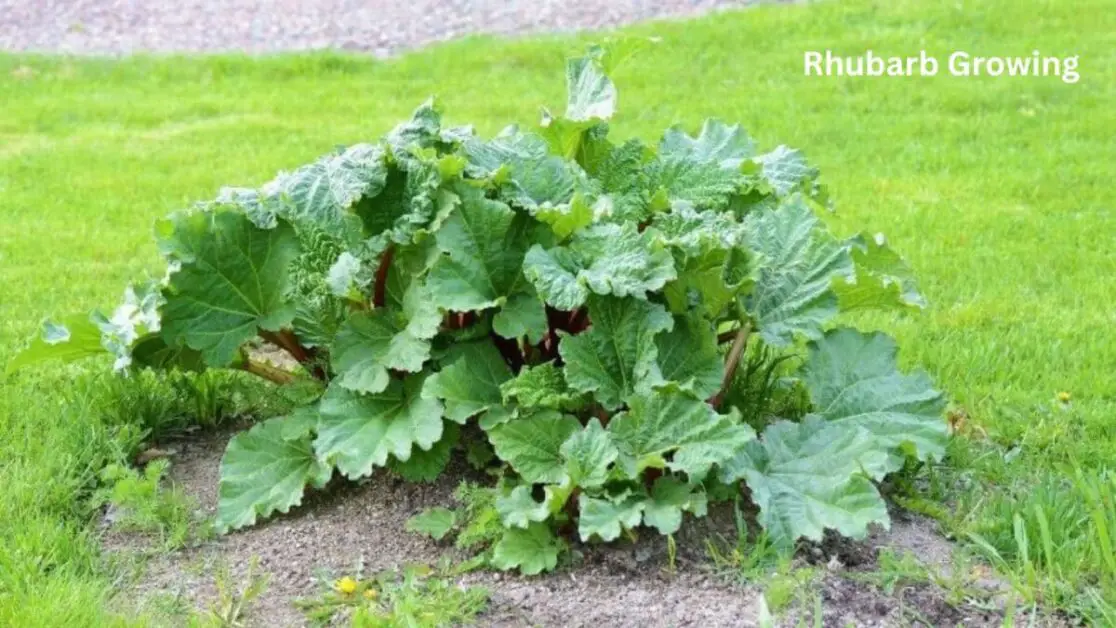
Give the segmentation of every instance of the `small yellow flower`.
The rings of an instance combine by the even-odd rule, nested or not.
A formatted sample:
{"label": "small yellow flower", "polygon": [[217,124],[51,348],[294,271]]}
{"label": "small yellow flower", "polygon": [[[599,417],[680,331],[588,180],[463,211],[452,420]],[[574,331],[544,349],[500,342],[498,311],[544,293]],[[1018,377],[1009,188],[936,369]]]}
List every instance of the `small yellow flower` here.
{"label": "small yellow flower", "polygon": [[1062,391],[1057,394],[1057,399],[1062,403],[1069,403],[1071,400],[1071,394],[1066,391]]}
{"label": "small yellow flower", "polygon": [[363,597],[368,600],[374,600],[378,598],[378,592],[372,588],[368,588],[363,593]]}
{"label": "small yellow flower", "polygon": [[359,584],[351,577],[345,576],[337,581],[335,584],[335,588],[341,593],[345,595],[349,595],[355,592]]}

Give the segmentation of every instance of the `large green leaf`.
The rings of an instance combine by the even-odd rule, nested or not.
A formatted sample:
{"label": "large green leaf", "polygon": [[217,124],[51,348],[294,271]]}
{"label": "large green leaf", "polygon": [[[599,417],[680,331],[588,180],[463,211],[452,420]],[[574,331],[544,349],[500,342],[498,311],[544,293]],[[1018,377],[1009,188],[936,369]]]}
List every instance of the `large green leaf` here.
{"label": "large green leaf", "polygon": [[456,311],[482,310],[500,305],[521,286],[523,280],[521,270],[527,247],[528,218],[514,212],[506,204],[485,198],[482,189],[461,187],[462,203],[436,234],[437,244],[444,253],[431,268],[427,281],[435,303],[444,309]]}
{"label": "large green leaf", "polygon": [[186,345],[201,352],[207,364],[216,367],[228,366],[236,359],[241,346],[257,335],[259,328],[275,331],[291,323],[296,309],[284,296],[289,282],[289,265],[298,253],[298,241],[293,226],[280,220],[274,229],[260,229],[240,213],[226,212],[198,213],[180,218],[174,225],[175,255],[182,267],[170,277],[163,313],[162,334],[170,346]]}
{"label": "large green leaf", "polygon": [[760,440],[750,442],[732,460],[722,463],[720,476],[723,481],[730,482],[743,478],[751,491],[752,499],[760,509],[759,521],[773,541],[782,546],[788,546],[801,536],[819,542],[826,528],[834,529],[846,536],[863,539],[870,523],[888,524],[887,508],[872,482],[863,472],[864,468],[878,469],[885,455],[867,431],[853,424],[827,423],[815,417],[799,423],[781,421],[768,426]]}
{"label": "large green leaf", "polygon": [[548,328],[544,303],[532,291],[519,293],[511,296],[501,309],[493,318],[493,331],[502,337],[517,340],[525,337],[530,343],[537,343],[541,341]]}
{"label": "large green leaf", "polygon": [[417,448],[413,449],[408,460],[390,459],[388,463],[388,468],[408,482],[433,482],[438,479],[449,463],[452,454],[459,441],[460,429],[455,423],[445,423],[442,438],[428,450]]}
{"label": "large green leaf", "polygon": [[707,498],[705,493],[672,475],[663,475],[656,480],[649,495],[643,504],[643,524],[657,528],[660,534],[668,535],[673,534],[680,528],[684,512],[690,512],[698,516],[705,516],[707,507]]}
{"label": "large green leaf", "polygon": [[511,528],[528,528],[532,522],[544,522],[550,515],[550,508],[546,501],[538,502],[531,496],[531,488],[527,486],[518,486],[509,493],[496,498],[495,506],[505,526]]}
{"label": "large green leaf", "polygon": [[[947,425],[941,416],[946,403],[942,393],[934,389],[929,377],[920,370],[906,376],[898,370],[896,358],[897,348],[893,340],[881,332],[866,334],[852,328],[839,328],[810,344],[808,357],[802,371],[802,378],[814,403],[816,414],[834,423],[862,427],[873,436],[881,450],[894,452],[903,445],[910,445],[919,459],[939,459],[944,455],[948,434]],[[898,457],[891,459],[891,471],[898,467],[902,461]]]}
{"label": "large green leaf", "polygon": [[74,361],[94,355],[107,353],[101,343],[101,331],[90,319],[88,314],[69,316],[59,324],[49,320],[43,322],[39,332],[32,340],[29,346],[14,357],[6,367],[6,373],[10,374],[21,368],[43,361],[56,360],[67,362]]}
{"label": "large green leaf", "polygon": [[446,418],[463,424],[468,418],[492,410],[503,413],[501,385],[512,378],[512,372],[494,345],[487,339],[464,346],[455,361],[427,379],[423,391],[424,396],[440,399],[444,403]]}
{"label": "large green leaf", "polygon": [[591,296],[587,301],[592,326],[587,332],[562,338],[559,351],[566,364],[566,380],[574,390],[593,393],[596,399],[607,409],[615,409],[630,395],[662,380],[656,362],[655,335],[672,328],[673,319],[660,305],[632,298],[619,299],[612,297]]}
{"label": "large green leaf", "polygon": [[324,464],[316,457],[312,446],[309,425],[297,415],[268,420],[234,436],[229,442],[221,462],[218,511],[215,526],[221,532],[254,524],[258,517],[266,517],[275,512],[286,513],[292,506],[300,505],[306,484],[321,488],[330,478],[333,468]]}
{"label": "large green leaf", "polygon": [[524,575],[533,575],[556,568],[558,556],[562,549],[562,542],[555,537],[546,523],[531,523],[526,529],[518,528],[507,529],[494,547],[490,564],[499,569],[506,570],[518,568]]}
{"label": "large green leaf", "polygon": [[759,255],[757,264],[758,272],[753,292],[746,298],[746,306],[755,318],[760,335],[767,344],[778,347],[787,347],[798,333],[811,339],[819,336],[823,326],[837,314],[837,298],[831,289],[834,278],[850,276],[853,269],[847,246],[839,242],[818,226],[818,221],[811,210],[799,196],[777,208],[751,213],[745,219],[750,247]]}
{"label": "large green leaf", "polygon": [[582,305],[591,293],[621,297],[630,296],[646,299],[647,293],[657,291],[676,276],[671,254],[660,241],[655,230],[639,231],[636,224],[626,222],[624,225],[610,224],[595,225],[578,233],[567,246],[546,250],[536,244],[528,253],[522,270],[547,303],[558,309],[571,310]]}
{"label": "large green leaf", "polygon": [[581,539],[586,542],[595,537],[606,542],[615,540],[620,536],[623,530],[637,527],[641,520],[644,503],[638,496],[625,494],[614,498],[595,498],[582,493],[578,501],[579,511],[578,528]]}
{"label": "large green leaf", "polygon": [[642,470],[648,468],[667,468],[696,477],[704,476],[714,464],[719,464],[735,455],[744,444],[754,439],[755,433],[749,426],[736,422],[733,417],[718,414],[706,403],[680,391],[675,387],[669,386],[628,398],[629,409],[614,416],[608,426],[608,431],[620,454],[618,462],[629,478],[637,479]]}
{"label": "large green leaf", "polygon": [[582,427],[575,417],[554,412],[543,412],[529,417],[515,419],[488,431],[489,438],[499,458],[511,465],[525,482],[560,484],[566,476],[565,462],[561,450],[567,439]]}
{"label": "large green leaf", "polygon": [[655,339],[658,365],[663,381],[677,383],[681,389],[690,392],[700,399],[706,399],[719,392],[724,376],[724,363],[717,346],[717,335],[711,323],[701,317],[676,315],[674,325],[671,330],[658,335]]}
{"label": "large green leaf", "polygon": [[197,372],[205,371],[206,366],[204,360],[199,352],[184,345],[174,346],[167,345],[164,338],[159,333],[150,333],[139,338],[131,349],[131,357],[134,364],[141,367],[159,370],[167,370],[178,369]]}
{"label": "large green leaf", "polygon": [[389,371],[419,372],[429,357],[431,345],[430,339],[435,336],[441,321],[441,315],[433,304],[426,287],[415,281],[402,297],[402,308],[386,307],[366,312],[355,312],[342,324],[334,339],[330,354],[338,385],[357,392],[377,393],[385,389],[389,381]]}
{"label": "large green leaf", "polygon": [[424,450],[430,450],[443,436],[442,406],[437,400],[422,397],[420,393],[424,378],[420,375],[413,375],[402,381],[394,378],[382,393],[359,395],[338,385],[330,386],[320,404],[321,416],[314,448],[319,458],[334,463],[341,472],[352,479],[369,475],[374,467],[386,466],[389,456],[402,461],[409,459],[415,447]]}
{"label": "large green leaf", "polygon": [[874,235],[860,234],[849,240],[851,255],[856,268],[855,277],[835,278],[833,285],[841,311],[852,311],[864,309],[895,309],[899,310],[920,309],[925,306],[925,301],[919,293],[911,271],[904,260],[888,246],[882,234]]}
{"label": "large green leaf", "polygon": [[610,119],[615,111],[617,98],[616,88],[597,59],[590,57],[568,59],[566,70],[568,100],[565,117],[573,122],[582,122],[595,119],[604,120]]}

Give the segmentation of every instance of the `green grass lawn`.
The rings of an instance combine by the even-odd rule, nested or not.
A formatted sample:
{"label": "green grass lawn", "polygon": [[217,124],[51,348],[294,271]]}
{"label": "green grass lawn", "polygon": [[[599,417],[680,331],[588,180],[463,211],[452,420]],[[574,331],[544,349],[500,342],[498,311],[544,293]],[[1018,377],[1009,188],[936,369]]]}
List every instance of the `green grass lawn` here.
{"label": "green grass lawn", "polygon": [[[1009,463],[984,446],[958,446],[957,459],[1004,486],[998,497],[1011,527],[1010,489],[1076,464],[1097,473],[1116,455],[1116,337],[1110,332],[1116,322],[1116,191],[1116,14],[1110,1],[921,3],[857,1],[766,7],[690,21],[640,25],[625,32],[662,37],[662,43],[621,68],[614,77],[621,91],[618,135],[651,138],[671,123],[695,130],[708,115],[741,122],[764,147],[780,143],[802,148],[820,168],[838,206],[832,223],[840,232],[881,231],[910,260],[931,305],[921,317],[867,320],[897,335],[905,364],[922,364],[994,443],[1023,451]],[[42,318],[115,303],[127,281],[160,270],[150,231],[153,219],[214,194],[221,184],[256,185],[339,145],[376,137],[432,93],[440,97],[449,122],[474,122],[487,134],[512,121],[534,124],[541,106],[563,103],[562,60],[593,39],[565,37],[510,41],[482,38],[444,45],[386,62],[334,55],[99,60],[0,55],[0,362],[7,362]],[[0,625],[102,625],[109,622],[111,573],[102,569],[87,527],[89,513],[74,500],[121,439],[114,426],[75,413],[63,403],[82,369],[46,367],[2,381],[0,405]],[[975,55],[1080,55],[1081,82],[1072,85],[1050,78],[804,78],[803,51],[828,49],[851,56],[869,48],[884,56],[967,51]],[[1069,409],[1054,408],[1058,391],[1072,393]],[[962,523],[987,514],[960,513]],[[1049,565],[1053,579],[1070,577]]]}

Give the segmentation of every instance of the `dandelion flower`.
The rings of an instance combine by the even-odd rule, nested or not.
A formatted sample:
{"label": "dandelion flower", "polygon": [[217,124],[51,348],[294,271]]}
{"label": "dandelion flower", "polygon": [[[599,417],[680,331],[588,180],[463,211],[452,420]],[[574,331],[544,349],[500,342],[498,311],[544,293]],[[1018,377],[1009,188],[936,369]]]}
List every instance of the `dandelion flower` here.
{"label": "dandelion flower", "polygon": [[1071,400],[1071,394],[1066,391],[1062,391],[1057,394],[1057,398],[1059,402],[1064,403],[1069,403]]}
{"label": "dandelion flower", "polygon": [[353,578],[346,576],[337,581],[335,584],[335,588],[341,593],[345,595],[350,595],[356,591],[358,584]]}
{"label": "dandelion flower", "polygon": [[378,592],[372,588],[368,588],[363,593],[363,597],[368,600],[374,600],[378,598]]}

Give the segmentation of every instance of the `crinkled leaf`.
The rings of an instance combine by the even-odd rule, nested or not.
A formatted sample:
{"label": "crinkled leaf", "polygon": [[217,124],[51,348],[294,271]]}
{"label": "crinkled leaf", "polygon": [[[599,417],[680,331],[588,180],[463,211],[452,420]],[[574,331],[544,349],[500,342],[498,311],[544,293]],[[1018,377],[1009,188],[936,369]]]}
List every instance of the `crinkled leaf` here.
{"label": "crinkled leaf", "polygon": [[618,499],[595,498],[582,493],[578,500],[579,511],[578,524],[579,535],[583,541],[588,541],[595,536],[601,540],[607,542],[617,539],[624,529],[631,529],[637,527],[641,520],[644,503],[639,497],[629,495]]}
{"label": "crinkled leaf", "polygon": [[711,163],[726,169],[738,169],[744,160],[755,155],[755,144],[745,131],[738,125],[727,125],[716,119],[708,119],[703,124],[701,131],[696,138],[690,136],[678,126],[672,127],[664,133],[660,146],[660,154],[674,158],[685,159],[700,163]]}
{"label": "crinkled leaf", "polygon": [[651,214],[651,182],[646,166],[651,157],[651,152],[639,139],[632,139],[619,146],[615,146],[606,139],[607,125],[601,124],[588,131],[581,145],[577,160],[594,180],[597,192],[593,205],[594,220],[619,223],[628,222],[643,223]]}
{"label": "crinkled leaf", "polygon": [[516,377],[501,385],[501,392],[504,403],[513,403],[523,410],[560,410],[572,412],[581,408],[588,403],[588,396],[584,393],[572,390],[567,383],[563,371],[552,362],[548,362],[536,366],[523,368]]}
{"label": "crinkled leaf", "polygon": [[614,85],[605,73],[604,69],[596,59],[589,57],[568,60],[566,68],[568,99],[565,117],[570,120],[578,122],[596,119],[607,120],[612,117],[616,107],[617,91]]}
{"label": "crinkled leaf", "polygon": [[490,341],[483,340],[462,347],[460,355],[453,362],[427,379],[423,391],[424,396],[440,399],[444,403],[446,418],[462,424],[469,418],[493,409],[503,413],[501,385],[512,378],[512,373],[497,349]]}
{"label": "crinkled leaf", "polygon": [[608,431],[620,453],[618,462],[629,478],[636,479],[642,470],[648,468],[667,468],[693,476],[702,476],[714,465],[731,458],[746,443],[755,438],[754,431],[745,424],[738,424],[729,416],[719,414],[706,403],[671,387],[664,387],[648,393],[636,394],[628,399],[629,409],[614,416],[608,426]]}
{"label": "crinkled leaf", "polygon": [[660,143],[658,157],[649,168],[652,188],[664,188],[671,203],[687,202],[704,209],[723,209],[728,205],[730,198],[747,182],[741,168],[742,161],[752,156],[753,148],[751,141],[738,126],[728,126],[717,120],[706,120],[698,137],[693,138],[677,127],[668,130]]}
{"label": "crinkled leaf", "polygon": [[654,217],[653,224],[661,236],[663,242],[688,256],[699,256],[710,250],[717,249],[726,251],[744,247],[747,241],[747,232],[743,225],[737,222],[731,213],[711,211],[699,211],[686,202],[674,207],[671,211],[658,214]]}
{"label": "crinkled leaf", "polygon": [[507,570],[518,568],[524,575],[535,575],[544,571],[550,571],[556,567],[558,556],[562,549],[562,544],[551,531],[548,525],[541,523],[533,523],[526,529],[516,528],[506,529],[500,541],[494,546],[491,564],[498,569]]}
{"label": "crinkled leaf", "polygon": [[465,142],[463,146],[468,162],[466,172],[475,178],[492,178],[500,182],[503,199],[534,211],[541,207],[552,207],[568,203],[574,195],[580,170],[573,164],[559,156],[550,154],[547,141],[538,135],[523,132],[511,125],[490,141],[474,139]]}
{"label": "crinkled leaf", "polygon": [[560,451],[565,460],[567,474],[572,486],[590,489],[600,488],[608,479],[610,466],[617,458],[619,454],[608,432],[604,430],[598,419],[592,418],[585,428],[572,434],[561,446]]}
{"label": "crinkled leaf", "polygon": [[870,523],[888,524],[887,508],[871,481],[862,471],[866,465],[877,469],[883,453],[869,432],[854,424],[827,423],[816,418],[797,423],[781,421],[768,426],[760,440],[748,443],[738,455],[721,466],[721,479],[727,483],[743,477],[751,491],[753,501],[760,507],[759,521],[773,541],[782,546],[788,546],[801,537],[820,542],[825,528],[835,529],[843,535],[863,539]]}
{"label": "crinkled leaf", "polygon": [[429,536],[436,540],[442,540],[456,525],[457,516],[455,511],[442,507],[435,507],[423,511],[407,520],[404,528],[408,531]]}
{"label": "crinkled leaf", "polygon": [[442,140],[441,121],[441,107],[435,98],[428,98],[413,111],[410,119],[395,126],[386,136],[386,141],[395,153],[405,152],[409,149],[419,149],[433,147],[437,142]]}
{"label": "crinkled leaf", "polygon": [[767,344],[783,348],[792,343],[797,333],[814,339],[820,335],[823,326],[837,314],[837,297],[830,288],[835,277],[848,277],[852,272],[852,263],[847,247],[818,227],[818,221],[811,209],[798,197],[776,209],[752,213],[745,217],[751,249],[758,253],[756,281],[752,293],[746,298],[746,307],[755,317],[760,335]]}
{"label": "crinkled leaf", "polygon": [[405,381],[393,379],[382,393],[361,395],[336,385],[330,386],[323,398],[320,407],[321,418],[314,448],[320,458],[334,463],[340,471],[352,480],[370,474],[373,468],[385,466],[390,456],[402,461],[408,460],[414,448],[428,450],[443,437],[442,405],[436,400],[423,397],[419,394],[423,383],[423,376],[409,376]]}
{"label": "crinkled leaf", "polygon": [[544,522],[550,515],[550,510],[546,500],[537,503],[531,495],[531,486],[518,486],[509,493],[496,498],[496,508],[504,525],[510,528],[528,528],[532,522]]}
{"label": "crinkled leaf", "polygon": [[700,317],[676,315],[673,329],[656,336],[655,343],[657,348],[659,369],[664,382],[676,382],[681,389],[691,393],[700,399],[707,399],[717,393],[724,377],[724,364],[717,343],[717,336],[712,324]]}
{"label": "crinkled leaf", "polygon": [[789,148],[781,145],[770,152],[756,157],[755,161],[762,165],[761,176],[775,191],[778,196],[786,196],[801,186],[805,182],[812,182],[818,175],[817,169],[810,166],[801,151]]}
{"label": "crinkled leaf", "polygon": [[169,346],[184,344],[201,352],[208,366],[223,367],[232,363],[244,343],[257,335],[258,329],[277,330],[291,323],[296,309],[284,296],[289,280],[289,265],[298,253],[298,241],[292,226],[281,220],[274,229],[259,229],[243,215],[231,212],[195,213],[184,217],[174,224],[174,234],[181,268],[171,276],[164,306],[162,332]]}
{"label": "crinkled leaf", "polygon": [[293,419],[282,417],[266,421],[236,435],[230,440],[221,462],[220,473],[219,500],[215,526],[221,532],[254,524],[258,517],[266,517],[275,512],[286,513],[292,506],[300,505],[305,486],[323,487],[332,475],[332,468],[318,460],[311,445],[311,436],[307,430],[290,430],[285,424]]}
{"label": "crinkled leaf", "polygon": [[101,331],[91,320],[87,314],[70,316],[58,323],[48,320],[43,322],[39,332],[32,340],[29,346],[14,357],[7,366],[6,373],[10,374],[21,368],[43,361],[56,360],[67,362],[79,360],[90,356],[106,353],[101,343]]}
{"label": "crinkled leaf", "polygon": [[566,365],[565,378],[573,389],[593,393],[596,399],[607,409],[615,409],[631,394],[661,380],[656,363],[655,335],[672,328],[673,319],[660,305],[629,297],[624,299],[591,296],[588,301],[589,315],[593,325],[589,330],[575,336],[565,336],[560,343],[559,351]]}
{"label": "crinkled leaf", "polygon": [[350,208],[364,196],[372,197],[378,195],[385,187],[388,172],[383,149],[377,145],[357,144],[339,154],[326,156],[281,178],[279,183],[285,198],[280,214],[296,224],[307,224],[345,242],[352,242],[359,239],[361,222]]}
{"label": "crinkled leaf", "polygon": [[627,223],[623,225],[609,224],[596,225],[578,233],[567,246],[544,251],[538,244],[530,250],[524,263],[524,273],[547,303],[558,309],[571,310],[582,305],[590,293],[620,297],[631,296],[645,299],[648,292],[658,291],[669,281],[676,277],[672,256],[658,240],[657,233],[652,230],[639,231],[635,224]]}
{"label": "crinkled leaf", "polygon": [[511,465],[524,481],[531,483],[560,483],[566,476],[565,462],[561,452],[562,445],[572,434],[582,427],[575,417],[554,412],[543,412],[529,417],[515,419],[494,428],[488,432],[489,438],[499,458]]}
{"label": "crinkled leaf", "polygon": [[453,178],[452,174],[446,172],[444,158],[439,159],[426,156],[417,156],[408,153],[396,155],[397,160],[389,171],[384,189],[379,195],[363,197],[354,207],[354,211],[360,218],[366,233],[374,238],[375,245],[370,248],[381,249],[388,241],[408,245],[420,239],[419,235],[436,231],[459,203],[459,198],[455,191],[442,186],[447,182],[443,178]]}
{"label": "crinkled leaf", "polygon": [[[802,379],[810,393],[817,415],[837,424],[863,427],[873,436],[881,449],[893,452],[903,444],[912,444],[919,459],[939,459],[944,455],[948,432],[942,413],[946,403],[942,393],[934,389],[929,377],[920,370],[906,376],[898,370],[896,358],[897,348],[893,340],[881,332],[866,334],[850,328],[838,328],[810,345],[808,358],[802,369]],[[901,464],[901,460],[895,457],[890,464],[892,471]]]}
{"label": "crinkled leaf", "polygon": [[437,245],[444,252],[431,269],[427,281],[435,303],[444,309],[456,311],[481,310],[499,305],[521,285],[522,279],[521,269],[527,248],[527,220],[525,216],[515,214],[506,204],[485,198],[481,189],[463,187],[461,191],[462,203],[436,234]]}
{"label": "crinkled leaf", "polygon": [[596,221],[598,214],[607,212],[608,203],[600,203],[596,206],[590,203],[590,199],[579,193],[575,193],[569,203],[539,208],[534,214],[535,218],[549,226],[559,240],[564,240],[577,231],[586,227]]}
{"label": "crinkled leaf", "polygon": [[338,257],[328,271],[326,281],[332,294],[339,297],[349,297],[355,294],[359,295],[372,281],[372,274],[362,264],[361,260],[348,251],[343,251]]}
{"label": "crinkled leaf", "polygon": [[834,279],[832,289],[836,293],[840,310],[847,311],[866,309],[922,309],[925,305],[925,300],[919,293],[911,271],[904,260],[888,246],[882,234],[874,236],[860,234],[849,240],[851,254],[855,267],[855,277]]}

